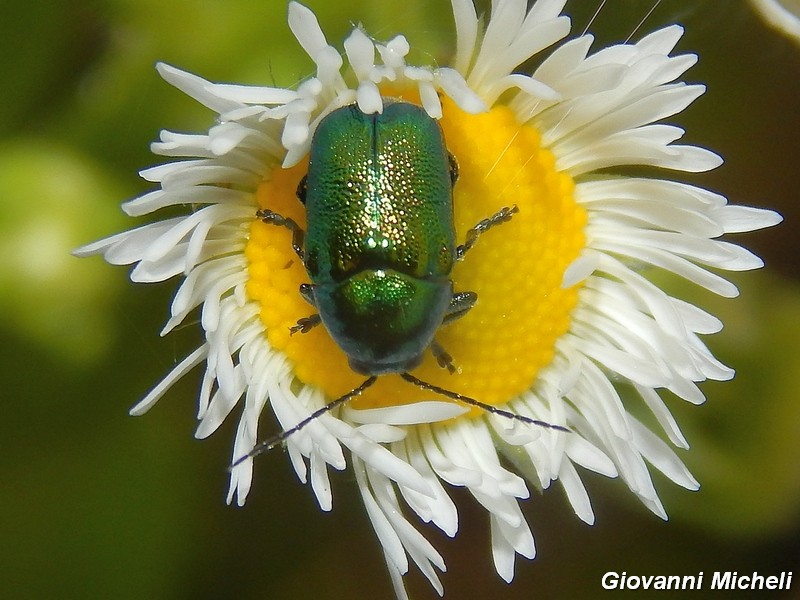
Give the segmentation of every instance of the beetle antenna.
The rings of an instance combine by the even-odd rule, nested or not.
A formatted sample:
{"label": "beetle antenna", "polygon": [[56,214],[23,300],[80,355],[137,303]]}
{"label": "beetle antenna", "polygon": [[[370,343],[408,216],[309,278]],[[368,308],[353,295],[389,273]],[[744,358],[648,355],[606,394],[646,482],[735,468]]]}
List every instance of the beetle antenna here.
{"label": "beetle antenna", "polygon": [[291,428],[284,431],[258,443],[245,455],[237,459],[229,466],[228,471],[232,470],[237,466],[247,460],[272,449],[279,445],[292,435],[302,429],[322,415],[345,403],[354,397],[359,395],[376,382],[378,376],[371,376],[358,386],[349,392],[327,404],[314,412]]}
{"label": "beetle antenna", "polygon": [[501,409],[492,405],[477,400],[459,393],[445,389],[419,379],[409,373],[405,372],[399,374],[403,379],[411,383],[424,390],[430,391],[481,409],[490,413],[498,415],[514,420],[520,421],[527,424],[565,432],[570,432],[570,430],[564,426],[551,424],[547,422],[535,419]]}

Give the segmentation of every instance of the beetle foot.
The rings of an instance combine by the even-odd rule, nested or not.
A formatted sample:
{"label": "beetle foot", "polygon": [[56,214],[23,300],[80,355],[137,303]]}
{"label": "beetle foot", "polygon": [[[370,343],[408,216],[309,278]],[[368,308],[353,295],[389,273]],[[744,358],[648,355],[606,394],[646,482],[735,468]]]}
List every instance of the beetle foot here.
{"label": "beetle foot", "polygon": [[439,366],[448,370],[451,375],[461,371],[454,364],[452,356],[440,345],[437,341],[433,340],[430,347],[433,354],[436,359]]}
{"label": "beetle foot", "polygon": [[321,323],[321,318],[317,313],[308,317],[299,319],[295,325],[290,327],[290,335],[293,335],[299,332],[304,334],[309,332],[314,327]]}
{"label": "beetle foot", "polygon": [[305,233],[301,227],[291,218],[287,218],[269,209],[259,209],[256,213],[256,217],[266,224],[271,224],[284,227],[288,229],[292,232],[292,247],[302,262],[304,259],[304,239]]}

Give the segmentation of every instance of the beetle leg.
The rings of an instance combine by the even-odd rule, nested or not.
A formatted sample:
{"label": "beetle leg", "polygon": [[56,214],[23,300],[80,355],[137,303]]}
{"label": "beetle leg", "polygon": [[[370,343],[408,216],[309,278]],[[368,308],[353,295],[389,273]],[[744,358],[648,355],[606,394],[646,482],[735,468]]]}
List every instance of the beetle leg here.
{"label": "beetle leg", "polygon": [[447,324],[465,315],[474,305],[477,300],[477,294],[474,292],[459,292],[454,294],[451,299],[450,304],[444,317],[442,324]]}
{"label": "beetle leg", "polygon": [[[465,315],[473,306],[477,300],[477,294],[473,292],[459,292],[452,295],[451,301],[444,318],[442,324],[447,324]],[[454,366],[452,356],[434,339],[431,343],[430,348],[440,367],[445,368],[452,374],[459,370]]]}
{"label": "beetle leg", "polygon": [[[318,314],[314,314],[307,317],[299,319],[295,325],[290,328],[290,335],[300,332],[301,333],[307,333],[314,327],[321,323],[321,318]],[[316,306],[312,284],[304,283],[299,286],[300,295],[312,306]]]}
{"label": "beetle leg", "polygon": [[452,356],[434,339],[431,343],[430,348],[440,367],[445,368],[452,374],[456,373],[458,369],[454,365]]}
{"label": "beetle leg", "polygon": [[448,152],[449,172],[450,174],[451,184],[455,184],[459,176],[459,166],[456,158],[453,154]]}
{"label": "beetle leg", "polygon": [[290,330],[290,335],[294,335],[296,333],[307,333],[314,327],[321,323],[321,319],[319,314],[314,314],[307,317],[299,319],[295,325],[289,328]]}
{"label": "beetle leg", "polygon": [[301,260],[305,259],[303,249],[305,233],[293,219],[284,217],[277,213],[268,209],[259,209],[255,215],[265,223],[286,227],[292,232],[292,245],[294,250]]}
{"label": "beetle leg", "polygon": [[465,243],[457,247],[456,251],[457,255],[457,260],[461,260],[469,249],[475,244],[479,236],[492,227],[501,223],[509,221],[514,213],[518,213],[518,209],[516,205],[512,205],[512,207],[504,207],[490,217],[481,221],[467,232]]}

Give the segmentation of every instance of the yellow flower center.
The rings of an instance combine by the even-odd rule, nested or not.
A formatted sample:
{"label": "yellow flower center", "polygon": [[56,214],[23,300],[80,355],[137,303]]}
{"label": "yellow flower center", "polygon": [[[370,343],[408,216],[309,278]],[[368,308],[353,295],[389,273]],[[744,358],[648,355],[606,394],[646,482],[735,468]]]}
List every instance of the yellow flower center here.
{"label": "yellow flower center", "polygon": [[[444,97],[441,123],[447,146],[459,163],[459,178],[454,188],[454,215],[457,238],[462,244],[468,230],[503,207],[516,204],[520,210],[512,219],[489,230],[454,268],[451,275],[455,291],[474,291],[479,301],[466,315],[437,331],[436,339],[452,356],[460,372],[452,374],[438,365],[429,351],[414,374],[421,379],[497,406],[530,389],[540,370],[552,360],[556,340],[568,330],[570,314],[576,302],[577,288],[561,289],[563,273],[585,245],[586,212],[573,199],[574,182],[567,174],[555,170],[553,154],[541,146],[540,136],[533,127],[519,124],[510,108],[501,105],[479,115],[466,114]],[[305,384],[319,386],[331,400],[353,389],[366,378],[350,370],[347,359],[322,326],[290,336],[289,327],[316,311],[298,294],[299,285],[310,280],[291,245],[291,233],[285,228],[253,221],[245,254],[249,261],[248,296],[262,305],[260,314],[271,347],[282,350],[293,363],[296,377]],[[288,169],[276,168],[257,190],[257,203],[295,221],[305,228],[305,209],[294,193],[308,166],[304,163]],[[382,407],[437,398],[394,375],[387,375],[350,404],[357,408]]]}

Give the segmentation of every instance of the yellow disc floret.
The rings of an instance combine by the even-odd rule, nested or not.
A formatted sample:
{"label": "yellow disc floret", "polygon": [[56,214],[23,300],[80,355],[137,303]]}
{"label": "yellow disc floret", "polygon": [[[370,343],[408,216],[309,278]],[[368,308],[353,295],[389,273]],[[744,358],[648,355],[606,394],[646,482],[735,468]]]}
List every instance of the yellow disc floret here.
{"label": "yellow disc floret", "polygon": [[[454,213],[458,241],[462,244],[469,229],[503,207],[517,205],[519,212],[509,221],[489,230],[451,271],[455,291],[474,291],[479,301],[466,315],[437,331],[436,339],[452,356],[459,371],[453,375],[438,365],[430,352],[413,374],[421,379],[494,405],[504,404],[532,386],[540,370],[552,361],[556,340],[568,330],[571,312],[577,300],[577,288],[561,288],[564,272],[585,245],[586,212],[573,199],[574,182],[566,173],[556,171],[554,155],[543,147],[536,128],[518,123],[512,109],[501,105],[479,115],[466,114],[445,98],[441,123],[447,146],[459,164],[459,178],[454,188]],[[288,328],[316,311],[298,293],[299,284],[310,281],[301,262],[293,250],[288,229],[253,221],[246,253],[249,263],[248,296],[261,304],[261,318],[271,347],[284,351],[293,364],[296,377],[303,383],[321,387],[329,398],[336,398],[358,386],[365,377],[350,371],[346,357],[322,326],[290,336]],[[287,169],[276,168],[256,192],[259,208],[268,208],[305,226],[305,209],[295,195],[298,183],[307,170],[306,163]],[[351,404],[357,408],[380,407],[434,398],[432,393],[423,391],[393,375],[386,375]]]}

